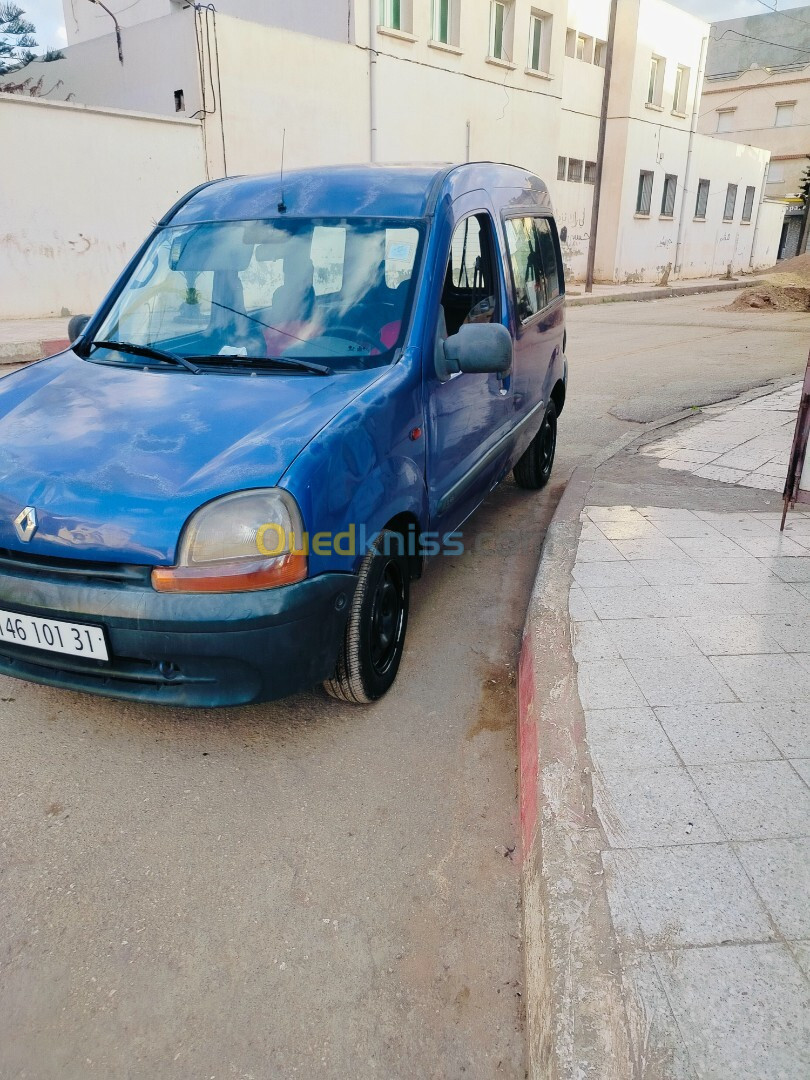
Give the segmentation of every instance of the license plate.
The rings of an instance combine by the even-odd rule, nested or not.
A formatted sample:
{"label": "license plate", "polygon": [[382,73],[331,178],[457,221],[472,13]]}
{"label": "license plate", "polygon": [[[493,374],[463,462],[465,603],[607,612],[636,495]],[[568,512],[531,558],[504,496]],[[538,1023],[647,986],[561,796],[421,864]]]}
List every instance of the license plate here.
{"label": "license plate", "polygon": [[12,612],[0,609],[0,641],[30,648],[101,660],[109,660],[103,629],[96,626],[60,621]]}

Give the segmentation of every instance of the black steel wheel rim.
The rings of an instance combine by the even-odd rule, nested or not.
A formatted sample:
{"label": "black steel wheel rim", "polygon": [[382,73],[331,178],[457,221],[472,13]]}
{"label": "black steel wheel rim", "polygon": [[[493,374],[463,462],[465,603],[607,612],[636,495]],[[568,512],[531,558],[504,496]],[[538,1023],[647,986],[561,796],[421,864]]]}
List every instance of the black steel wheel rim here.
{"label": "black steel wheel rim", "polygon": [[404,583],[400,568],[395,561],[389,559],[383,570],[374,593],[371,616],[370,655],[373,668],[378,675],[383,675],[389,670],[397,655],[401,641],[405,606]]}
{"label": "black steel wheel rim", "polygon": [[540,441],[540,460],[541,470],[543,474],[549,472],[552,468],[556,442],[556,423],[551,417],[547,417],[544,421]]}

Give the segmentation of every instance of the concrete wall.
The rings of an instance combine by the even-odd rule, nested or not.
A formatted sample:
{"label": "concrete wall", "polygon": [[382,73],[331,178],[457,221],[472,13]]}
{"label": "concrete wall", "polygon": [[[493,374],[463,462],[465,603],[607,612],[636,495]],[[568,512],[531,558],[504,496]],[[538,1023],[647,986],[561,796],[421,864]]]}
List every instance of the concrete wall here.
{"label": "concrete wall", "polygon": [[[83,104],[176,116],[174,91],[183,90],[186,110],[178,115],[190,117],[201,107],[199,62],[196,44],[194,12],[189,8],[175,14],[140,22],[123,32],[123,65],[119,62],[115,35],[109,32],[109,18],[105,26],[105,36],[95,36],[64,49],[64,59],[47,63],[30,63],[20,73],[0,78],[0,83],[19,83],[23,76],[35,83],[42,77],[42,96],[53,101],[70,100]],[[94,5],[76,1],[76,11],[92,10]]]}
{"label": "concrete wall", "polygon": [[[348,41],[353,12],[353,0],[229,0],[217,0],[216,9],[219,13],[263,24],[317,35],[339,41]],[[69,45],[110,34],[114,27],[111,16],[96,5],[84,0],[63,0],[66,31]],[[129,28],[166,16],[179,13],[190,8],[187,0],[105,0],[105,5],[116,17],[125,37]]]}
{"label": "concrete wall", "polygon": [[204,179],[204,161],[200,123],[0,95],[0,128],[3,143],[16,149],[5,157],[0,178],[0,318],[23,318],[93,311],[152,226],[180,195]]}

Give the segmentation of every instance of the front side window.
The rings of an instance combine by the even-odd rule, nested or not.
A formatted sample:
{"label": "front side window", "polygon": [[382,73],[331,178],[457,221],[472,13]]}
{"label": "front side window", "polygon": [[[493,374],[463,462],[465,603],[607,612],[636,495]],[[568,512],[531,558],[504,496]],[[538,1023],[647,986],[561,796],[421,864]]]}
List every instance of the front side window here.
{"label": "front side window", "polygon": [[741,219],[743,223],[751,223],[755,192],[755,186],[747,186],[746,189]]}
{"label": "front side window", "polygon": [[665,177],[661,209],[661,215],[667,217],[672,217],[674,212],[677,184],[677,176],[668,173]]}
{"label": "front side window", "polygon": [[488,214],[478,214],[464,219],[456,227],[452,237],[441,301],[440,337],[456,334],[462,325],[469,323],[492,322],[497,314],[499,287],[496,266],[493,227]]}
{"label": "front side window", "polygon": [[709,179],[699,179],[698,186],[695,210],[695,219],[704,220],[706,216],[710,185]]}
{"label": "front side window", "polygon": [[723,220],[728,221],[733,220],[737,198],[738,186],[734,184],[728,184]]}
{"label": "front side window", "polygon": [[284,219],[169,226],[158,232],[108,314],[95,338],[157,348],[184,356],[203,358],[228,357],[230,362],[271,357],[319,361],[336,369],[358,369],[390,362],[406,331],[424,229],[421,223],[394,219]]}
{"label": "front side window", "polygon": [[653,172],[642,170],[640,174],[637,194],[636,213],[643,216],[649,216],[650,212],[653,182]]}

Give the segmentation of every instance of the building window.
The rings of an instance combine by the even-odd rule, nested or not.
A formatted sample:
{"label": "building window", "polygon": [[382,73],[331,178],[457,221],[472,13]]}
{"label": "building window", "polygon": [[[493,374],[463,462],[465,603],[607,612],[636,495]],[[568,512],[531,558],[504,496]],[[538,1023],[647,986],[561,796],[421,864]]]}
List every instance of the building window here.
{"label": "building window", "polygon": [[582,181],[583,167],[583,159],[575,159],[571,158],[568,163],[568,181],[579,183]]}
{"label": "building window", "polygon": [[645,216],[649,216],[650,212],[653,183],[653,172],[642,170],[639,175],[639,179],[636,208],[636,213]]}
{"label": "building window", "polygon": [[736,184],[729,184],[727,190],[723,219],[725,221],[732,221],[734,216],[738,187]]}
{"label": "building window", "polygon": [[566,180],[567,161],[566,157],[559,156],[558,159],[557,180],[562,181]]}
{"label": "building window", "polygon": [[661,104],[666,63],[664,58],[657,56],[652,56],[650,66],[647,99],[647,104],[660,106]]}
{"label": "building window", "polygon": [[528,70],[548,73],[550,66],[550,51],[552,24],[552,16],[547,13],[533,9],[530,18],[530,25],[528,59]]}
{"label": "building window", "polygon": [[593,63],[597,66],[604,68],[606,65],[607,47],[607,43],[600,40],[596,40],[594,46]]}
{"label": "building window", "polygon": [[594,39],[586,35],[578,34],[576,39],[575,58],[584,62],[591,63],[593,59]]}
{"label": "building window", "polygon": [[667,217],[672,217],[674,214],[675,201],[677,185],[677,176],[672,174],[665,175],[661,209],[661,215]]}
{"label": "building window", "polygon": [[677,113],[685,114],[687,106],[690,76],[690,69],[680,64],[677,68],[673,106],[673,111]]}
{"label": "building window", "polygon": [[776,104],[775,127],[788,127],[793,125],[793,121],[795,106],[796,102],[785,102]]}
{"label": "building window", "polygon": [[500,0],[492,0],[490,7],[490,37],[489,56],[494,59],[507,61],[511,60],[511,46],[508,40],[509,26],[510,5]]}
{"label": "building window", "polygon": [[705,220],[710,186],[710,181],[707,179],[700,179],[698,183],[697,196],[695,210],[695,218],[701,220]]}
{"label": "building window", "polygon": [[723,109],[718,111],[717,128],[717,133],[726,133],[733,131],[733,120],[736,109]]}
{"label": "building window", "polygon": [[566,34],[566,38],[565,55],[571,58],[575,58],[577,33],[573,28],[568,28]]}
{"label": "building window", "polygon": [[450,0],[433,0],[433,5],[432,36],[433,40],[443,43],[449,43],[450,11]]}
{"label": "building window", "polygon": [[767,178],[766,183],[771,184],[775,183],[782,184],[785,180],[784,163],[771,161],[768,168]]}
{"label": "building window", "polygon": [[751,223],[753,206],[755,194],[755,186],[747,186],[746,189],[741,219],[742,223]]}
{"label": "building window", "polygon": [[174,91],[175,112],[181,112],[185,111],[184,91],[182,89]]}
{"label": "building window", "polygon": [[596,162],[586,161],[584,169],[584,183],[592,185],[596,183]]}
{"label": "building window", "polygon": [[402,30],[402,0],[380,0],[379,23],[384,27],[396,30]]}

